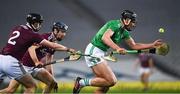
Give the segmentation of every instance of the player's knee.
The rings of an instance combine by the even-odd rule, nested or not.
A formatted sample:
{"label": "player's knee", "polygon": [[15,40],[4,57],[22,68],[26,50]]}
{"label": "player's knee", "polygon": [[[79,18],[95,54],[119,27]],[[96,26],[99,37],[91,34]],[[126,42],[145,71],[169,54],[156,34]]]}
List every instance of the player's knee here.
{"label": "player's knee", "polygon": [[37,87],[36,85],[31,85],[29,86],[25,86],[25,92],[30,93],[34,93]]}
{"label": "player's knee", "polygon": [[35,91],[35,88],[34,87],[32,88],[25,88],[25,92],[32,93],[36,92]]}
{"label": "player's knee", "polygon": [[35,90],[37,87],[38,86],[34,83],[30,84],[32,85],[25,86],[26,89],[31,91],[35,91]]}
{"label": "player's knee", "polygon": [[102,94],[103,93],[104,94],[108,92],[109,88],[110,87],[101,87],[97,88],[97,90],[93,93],[98,94]]}
{"label": "player's knee", "polygon": [[33,84],[29,87],[35,89],[36,87],[37,89],[37,87],[36,83],[31,83]]}
{"label": "player's knee", "polygon": [[117,80],[114,80],[110,82],[110,87],[115,85],[117,82]]}
{"label": "player's knee", "polygon": [[108,86],[110,87],[114,86],[117,82],[117,79],[115,78],[111,79],[109,79],[108,82]]}

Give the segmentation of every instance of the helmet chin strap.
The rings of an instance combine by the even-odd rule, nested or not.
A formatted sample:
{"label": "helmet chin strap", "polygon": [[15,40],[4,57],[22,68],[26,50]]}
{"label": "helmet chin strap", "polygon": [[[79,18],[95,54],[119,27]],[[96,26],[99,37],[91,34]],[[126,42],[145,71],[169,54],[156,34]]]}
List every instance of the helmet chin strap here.
{"label": "helmet chin strap", "polygon": [[30,24],[30,25],[35,32],[38,32],[39,31],[41,27],[39,23],[36,29],[35,26],[32,24]]}
{"label": "helmet chin strap", "polygon": [[30,24],[30,25],[35,32],[39,32],[37,31],[39,30],[35,29],[34,25]]}
{"label": "helmet chin strap", "polygon": [[127,20],[125,18],[124,23],[125,25],[129,25],[131,21],[131,19]]}
{"label": "helmet chin strap", "polygon": [[54,31],[52,32],[54,36],[54,40],[59,41],[61,41],[63,39],[57,38],[57,36]]}
{"label": "helmet chin strap", "polygon": [[129,23],[130,25],[131,20],[122,19],[124,20],[122,20],[123,24],[123,28],[127,30],[128,31],[132,31],[132,29],[130,28],[128,28]]}
{"label": "helmet chin strap", "polygon": [[127,26],[126,24],[124,28],[128,31],[132,31],[132,29],[131,28],[127,28]]}

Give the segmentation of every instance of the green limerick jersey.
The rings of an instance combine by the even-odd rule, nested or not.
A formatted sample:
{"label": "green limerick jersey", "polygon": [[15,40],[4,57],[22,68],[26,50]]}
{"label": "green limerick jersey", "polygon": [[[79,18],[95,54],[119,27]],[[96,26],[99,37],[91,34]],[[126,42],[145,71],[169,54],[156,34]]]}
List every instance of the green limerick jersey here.
{"label": "green limerick jersey", "polygon": [[121,29],[122,24],[120,20],[112,20],[108,22],[98,31],[98,32],[93,38],[91,41],[92,44],[97,47],[104,51],[107,51],[109,49],[109,45],[108,47],[102,40],[102,37],[105,32],[109,29],[111,29],[114,33],[112,37],[111,38],[114,43],[118,44],[124,39],[129,39],[130,37],[129,32],[126,30],[122,28]]}

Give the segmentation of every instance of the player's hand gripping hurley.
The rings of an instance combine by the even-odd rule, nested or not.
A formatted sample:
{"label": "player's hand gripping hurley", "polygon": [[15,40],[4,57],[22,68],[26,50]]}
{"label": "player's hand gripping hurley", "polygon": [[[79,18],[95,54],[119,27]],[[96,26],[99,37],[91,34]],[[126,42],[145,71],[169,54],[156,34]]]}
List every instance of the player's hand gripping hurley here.
{"label": "player's hand gripping hurley", "polygon": [[33,68],[39,68],[44,67],[48,65],[59,63],[62,63],[66,61],[76,61],[80,59],[81,57],[81,55],[70,53],[70,55],[64,58],[53,61],[42,65],[41,67],[36,66]]}
{"label": "player's hand gripping hurley", "polygon": [[[149,49],[139,50],[126,50],[126,54],[135,54],[144,53],[148,53],[160,55],[164,56],[168,54],[169,50],[170,49],[168,44],[166,43],[165,43],[161,44],[161,45],[156,47],[156,48]],[[120,53],[116,51],[113,51],[109,53],[108,52],[107,56],[104,57],[104,59],[115,62],[117,61],[117,59],[114,55],[113,57],[113,54],[120,54]]]}

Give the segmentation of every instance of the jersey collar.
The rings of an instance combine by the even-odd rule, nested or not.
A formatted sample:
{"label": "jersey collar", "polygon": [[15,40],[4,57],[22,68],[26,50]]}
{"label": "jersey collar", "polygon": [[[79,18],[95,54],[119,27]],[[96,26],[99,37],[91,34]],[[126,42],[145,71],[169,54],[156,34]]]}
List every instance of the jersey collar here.
{"label": "jersey collar", "polygon": [[32,28],[29,23],[26,23],[27,27],[28,26],[31,30]]}

